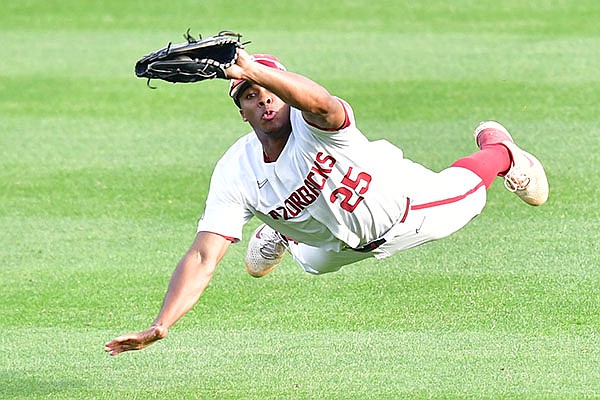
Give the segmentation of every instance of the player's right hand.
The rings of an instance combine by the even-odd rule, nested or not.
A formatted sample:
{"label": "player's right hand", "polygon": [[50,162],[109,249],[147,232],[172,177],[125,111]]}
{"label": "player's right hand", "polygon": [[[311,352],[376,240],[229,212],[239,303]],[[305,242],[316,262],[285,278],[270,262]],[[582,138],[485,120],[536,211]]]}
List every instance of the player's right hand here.
{"label": "player's right hand", "polygon": [[168,334],[168,329],[162,326],[152,325],[146,330],[136,333],[131,333],[120,336],[105,344],[104,350],[112,356],[119,354],[126,351],[136,350],[140,350],[148,346],[161,339],[165,338]]}

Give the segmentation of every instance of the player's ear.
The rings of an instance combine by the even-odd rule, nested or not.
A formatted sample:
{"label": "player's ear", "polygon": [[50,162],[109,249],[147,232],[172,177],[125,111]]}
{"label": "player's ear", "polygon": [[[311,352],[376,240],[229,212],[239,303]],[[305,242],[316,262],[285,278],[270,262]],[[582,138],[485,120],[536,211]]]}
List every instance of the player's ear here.
{"label": "player's ear", "polygon": [[240,109],[239,108],[240,115],[244,122],[248,122],[247,118],[245,116],[244,110]]}

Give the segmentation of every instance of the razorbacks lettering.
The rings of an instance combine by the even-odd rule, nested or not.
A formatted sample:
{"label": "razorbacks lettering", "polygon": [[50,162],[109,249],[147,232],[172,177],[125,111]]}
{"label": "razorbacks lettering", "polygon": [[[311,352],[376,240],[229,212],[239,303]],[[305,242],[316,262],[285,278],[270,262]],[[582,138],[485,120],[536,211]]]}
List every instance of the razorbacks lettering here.
{"label": "razorbacks lettering", "polygon": [[303,185],[293,191],[283,203],[267,213],[275,220],[283,219],[288,220],[297,216],[303,210],[310,205],[315,202],[325,185],[336,162],[335,158],[322,152],[318,152],[313,163],[314,164],[304,180]]}

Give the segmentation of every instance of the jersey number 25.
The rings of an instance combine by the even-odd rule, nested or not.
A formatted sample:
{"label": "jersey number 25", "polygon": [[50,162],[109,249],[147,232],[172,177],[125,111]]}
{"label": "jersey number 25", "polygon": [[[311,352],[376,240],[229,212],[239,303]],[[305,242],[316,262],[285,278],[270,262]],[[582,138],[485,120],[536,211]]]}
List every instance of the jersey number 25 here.
{"label": "jersey number 25", "polygon": [[352,178],[352,167],[350,167],[341,182],[345,186],[334,189],[330,196],[330,202],[335,203],[339,198],[341,208],[349,212],[353,212],[356,208],[364,199],[363,195],[368,191],[370,183],[372,179],[371,175],[365,172],[361,172],[354,178]]}

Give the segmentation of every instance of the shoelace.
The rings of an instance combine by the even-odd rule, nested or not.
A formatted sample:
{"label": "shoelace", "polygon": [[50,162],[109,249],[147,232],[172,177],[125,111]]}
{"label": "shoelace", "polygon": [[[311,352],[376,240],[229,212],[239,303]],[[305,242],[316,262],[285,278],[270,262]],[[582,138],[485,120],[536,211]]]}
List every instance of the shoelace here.
{"label": "shoelace", "polygon": [[259,250],[262,257],[268,260],[273,260],[278,258],[284,252],[286,248],[285,241],[278,232],[274,232],[266,241],[265,239],[263,246]]}
{"label": "shoelace", "polygon": [[505,175],[504,180],[504,184],[507,190],[511,192],[515,192],[519,190],[525,190],[529,184],[531,179],[521,171],[513,166],[509,172]]}

